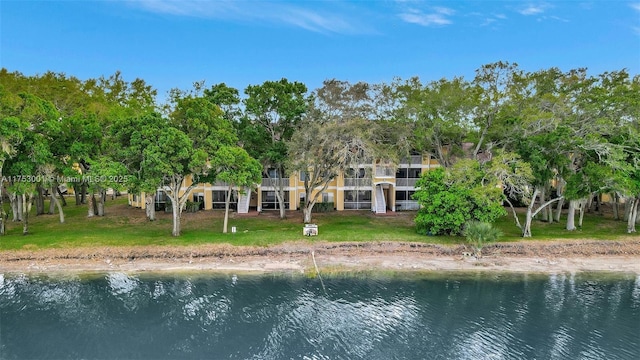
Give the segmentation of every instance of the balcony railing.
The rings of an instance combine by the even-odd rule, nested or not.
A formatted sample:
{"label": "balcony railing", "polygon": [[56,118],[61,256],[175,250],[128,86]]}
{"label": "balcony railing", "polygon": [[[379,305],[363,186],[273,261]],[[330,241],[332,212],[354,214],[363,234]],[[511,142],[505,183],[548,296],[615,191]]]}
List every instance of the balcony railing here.
{"label": "balcony railing", "polygon": [[400,201],[396,201],[395,205],[396,207],[396,211],[408,211],[419,210],[420,206],[418,202],[417,201],[409,200],[398,200]]}
{"label": "balcony railing", "polygon": [[288,187],[289,185],[289,180],[288,178],[280,179],[275,179],[263,178],[262,181],[261,186],[266,187],[280,187],[280,186],[284,187]]}
{"label": "balcony railing", "polygon": [[372,182],[370,178],[345,178],[344,181],[344,186],[358,187],[371,186]]}
{"label": "balcony railing", "polygon": [[401,159],[400,163],[403,164],[409,164],[413,165],[422,164],[422,155],[411,155],[410,157]]}
{"label": "balcony railing", "polygon": [[396,178],[396,186],[408,186],[415,187],[415,185],[418,179],[416,178]]}

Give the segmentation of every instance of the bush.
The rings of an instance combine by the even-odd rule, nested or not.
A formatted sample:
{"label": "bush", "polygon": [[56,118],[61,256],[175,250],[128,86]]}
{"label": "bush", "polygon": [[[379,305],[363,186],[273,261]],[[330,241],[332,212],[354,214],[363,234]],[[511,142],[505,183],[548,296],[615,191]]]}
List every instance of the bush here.
{"label": "bush", "polygon": [[458,182],[448,179],[444,169],[440,168],[425,173],[416,185],[417,189],[413,197],[421,206],[414,220],[418,232],[427,235],[461,235],[465,224],[470,221],[494,222],[498,218],[507,213],[501,205],[503,197],[501,190],[495,187],[485,187],[478,181],[477,185],[473,185],[473,171],[470,171],[465,182]]}
{"label": "bush", "polygon": [[[319,213],[330,212],[335,210],[335,206],[334,202],[319,202],[315,204],[312,210],[312,213]],[[301,210],[304,206],[304,202],[301,201],[299,207]]]}

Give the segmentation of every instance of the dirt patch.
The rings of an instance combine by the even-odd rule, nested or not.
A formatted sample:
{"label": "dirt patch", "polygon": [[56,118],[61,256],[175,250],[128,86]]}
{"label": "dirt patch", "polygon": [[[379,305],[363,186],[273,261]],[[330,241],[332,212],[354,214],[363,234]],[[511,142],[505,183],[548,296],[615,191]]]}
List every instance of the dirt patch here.
{"label": "dirt patch", "polygon": [[544,272],[609,271],[629,272],[640,274],[640,240],[630,238],[617,241],[528,241],[492,244],[483,249],[484,256],[479,260],[468,256],[469,249],[462,245],[444,245],[397,242],[359,242],[327,243],[292,242],[266,247],[236,246],[223,244],[190,246],[87,247],[66,249],[26,250],[4,251],[0,253],[0,271],[18,272],[79,271],[150,271],[183,270],[250,271],[316,271],[310,257],[313,251],[321,271],[338,268],[348,270],[482,270]]}

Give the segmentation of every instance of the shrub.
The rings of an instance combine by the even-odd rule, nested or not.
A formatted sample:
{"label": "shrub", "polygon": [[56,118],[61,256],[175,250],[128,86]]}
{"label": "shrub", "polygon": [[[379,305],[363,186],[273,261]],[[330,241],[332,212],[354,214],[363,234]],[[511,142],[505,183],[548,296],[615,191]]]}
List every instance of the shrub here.
{"label": "shrub", "polygon": [[417,189],[413,197],[421,206],[414,220],[418,232],[427,235],[461,235],[465,224],[473,220],[485,222],[494,222],[497,218],[506,214],[502,204],[503,196],[500,188],[489,186],[482,186],[482,182],[476,179],[477,175],[481,178],[481,174],[477,173],[477,169],[470,169],[465,179],[450,179],[444,169],[440,168],[425,173],[416,185]]}

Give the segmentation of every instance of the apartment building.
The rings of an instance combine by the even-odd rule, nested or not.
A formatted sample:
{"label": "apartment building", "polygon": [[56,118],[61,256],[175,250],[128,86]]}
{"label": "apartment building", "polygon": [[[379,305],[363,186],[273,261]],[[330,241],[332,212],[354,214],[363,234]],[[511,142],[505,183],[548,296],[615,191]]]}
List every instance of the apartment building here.
{"label": "apartment building", "polygon": [[[359,210],[370,210],[376,213],[382,213],[418,209],[418,203],[412,199],[416,182],[423,173],[440,166],[432,156],[428,155],[412,155],[397,165],[381,164],[365,164],[337,176],[321,194],[318,203],[333,203],[333,208],[338,211]],[[246,213],[250,211],[263,211],[280,210],[276,195],[278,185],[285,189],[285,206],[287,210],[298,210],[305,197],[304,180],[305,172],[297,172],[286,178],[278,179],[275,171],[269,170],[271,175],[262,179],[255,189],[245,189],[233,192],[231,206],[237,213]],[[200,204],[200,208],[204,210],[224,209],[227,185],[223,183],[209,184],[199,184],[192,190],[191,201]],[[139,195],[129,195],[129,204],[134,207],[145,208],[144,193]],[[157,210],[164,209],[167,201],[166,195],[159,189],[155,196]],[[191,185],[190,180],[186,179],[184,189]]]}

